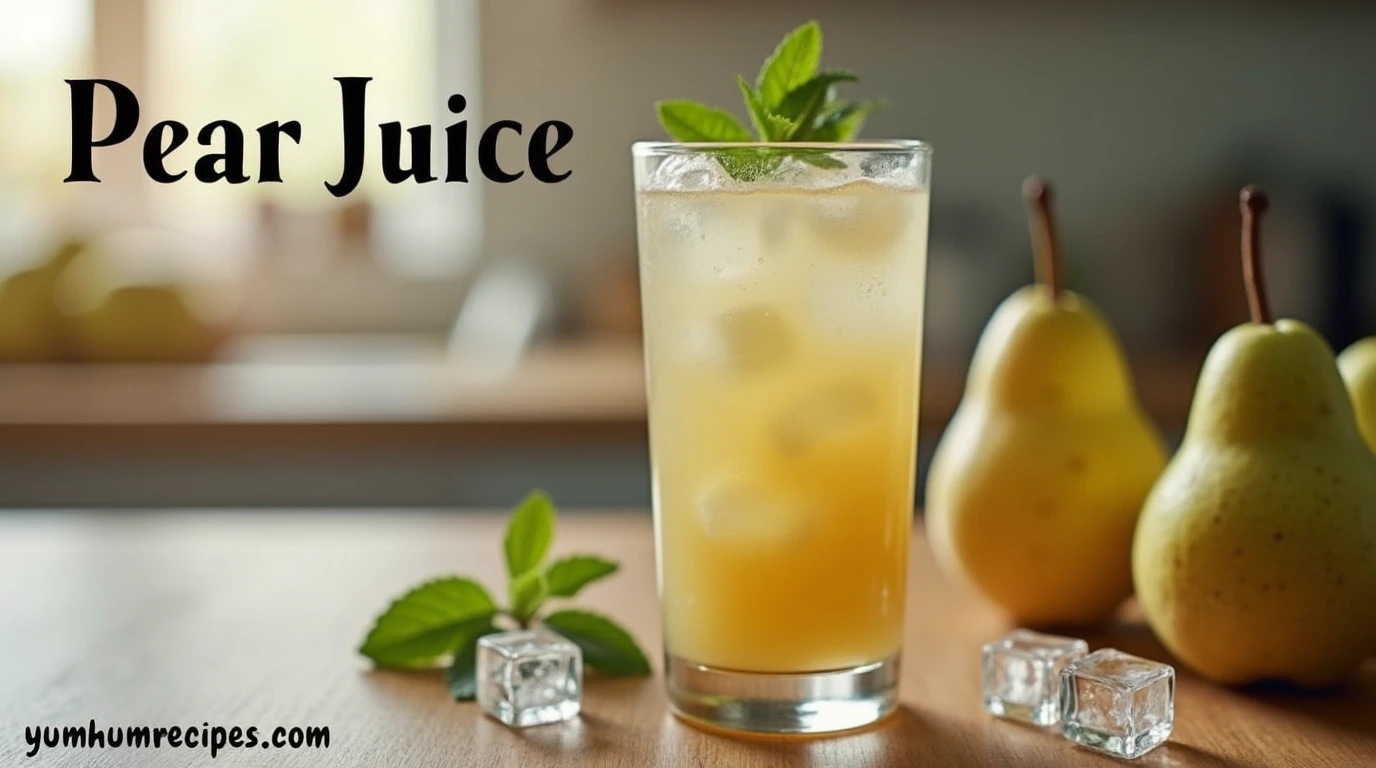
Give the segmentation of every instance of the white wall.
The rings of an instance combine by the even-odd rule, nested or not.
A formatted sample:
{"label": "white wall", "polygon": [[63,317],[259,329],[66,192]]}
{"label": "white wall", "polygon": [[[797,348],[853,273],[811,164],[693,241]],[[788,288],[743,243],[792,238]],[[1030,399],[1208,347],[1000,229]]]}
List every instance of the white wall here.
{"label": "white wall", "polygon": [[1185,265],[1172,256],[1180,214],[1213,193],[1239,151],[1258,146],[1279,166],[1355,179],[1370,193],[1376,182],[1376,5],[1336,2],[1271,4],[1213,3],[1209,11],[1175,0],[1111,12],[1094,2],[891,2],[860,0],[844,3],[657,0],[489,0],[483,7],[483,118],[568,121],[576,131],[564,158],[574,175],[562,185],[489,185],[486,193],[488,245],[500,253],[518,251],[567,258],[629,257],[634,247],[629,143],[661,136],[650,106],[656,98],[693,97],[740,111],[734,74],[752,75],[783,31],[809,17],[821,18],[826,36],[825,64],[855,69],[864,78],[856,94],[887,96],[894,106],[871,121],[868,136],[920,136],[936,145],[934,203],[980,205],[1011,234],[1009,251],[996,256],[1015,274],[1021,237],[1019,183],[1030,172],[1045,174],[1057,183],[1066,239],[1082,248],[1073,269],[1130,337],[1148,336],[1171,324],[1160,308]]}

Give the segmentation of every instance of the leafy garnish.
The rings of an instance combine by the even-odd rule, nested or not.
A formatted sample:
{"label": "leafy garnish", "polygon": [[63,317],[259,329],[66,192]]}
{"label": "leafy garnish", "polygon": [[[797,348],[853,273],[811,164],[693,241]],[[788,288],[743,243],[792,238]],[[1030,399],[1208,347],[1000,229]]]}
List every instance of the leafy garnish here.
{"label": "leafy garnish", "polygon": [[[843,70],[819,71],[823,35],[817,21],[810,21],[789,33],[764,63],[753,85],[744,76],[736,76],[754,136],[730,113],[689,100],[660,101],[656,105],[659,121],[666,132],[675,141],[695,143],[788,142],[815,142],[836,143],[852,141],[861,131],[866,119],[883,105],[878,101],[854,102],[837,97],[836,85],[859,81],[854,73]],[[845,164],[825,152],[755,148],[748,151],[715,153],[723,166],[737,180],[750,180],[775,171],[784,156],[792,156],[822,168],[845,168]]]}
{"label": "leafy garnish", "polygon": [[756,87],[766,105],[780,105],[788,94],[813,77],[819,66],[822,47],[822,34],[819,22],[811,20],[787,34],[763,64],[756,81]]}
{"label": "leafy garnish", "polygon": [[408,668],[429,666],[442,657],[449,654],[473,633],[489,623],[497,609],[487,592],[480,584],[468,579],[453,577],[435,580],[419,585],[395,600],[377,620],[358,651],[381,666]]}
{"label": "leafy garnish", "polygon": [[550,597],[573,597],[585,586],[592,582],[609,576],[617,571],[619,566],[616,562],[592,555],[573,555],[556,561],[549,566],[545,573]]}
{"label": "leafy garnish", "polygon": [[536,568],[544,558],[553,540],[555,512],[552,502],[543,492],[537,491],[530,494],[514,511],[508,523],[504,543],[504,548],[509,578],[513,580]]}
{"label": "leafy garnish", "polygon": [[628,632],[604,616],[577,610],[562,610],[545,616],[544,623],[579,646],[582,651],[585,665],[609,675],[635,675],[648,674],[650,669],[648,660],[640,650]]}
{"label": "leafy garnish", "polygon": [[752,140],[750,134],[730,113],[689,100],[661,101],[657,106],[660,120],[666,131],[678,141],[689,142],[744,142]]}
{"label": "leafy garnish", "polygon": [[539,611],[549,598],[571,598],[591,583],[617,572],[618,563],[591,554],[566,555],[546,566],[545,561],[553,541],[557,511],[548,496],[536,490],[516,507],[506,527],[503,545],[508,574],[509,608],[499,608],[483,586],[468,578],[448,577],[425,582],[398,597],[374,622],[358,651],[381,668],[419,669],[448,663],[447,681],[452,695],[461,701],[476,696],[476,657],[479,638],[514,627],[525,629],[538,622],[569,639],[583,649],[588,667],[613,675],[649,674],[648,660],[627,632],[606,617],[567,608],[540,618]]}
{"label": "leafy garnish", "polygon": [[446,675],[447,682],[452,696],[457,700],[468,700],[476,697],[476,656],[478,640],[483,636],[502,632],[498,628],[489,624],[467,638],[453,655],[452,661]]}

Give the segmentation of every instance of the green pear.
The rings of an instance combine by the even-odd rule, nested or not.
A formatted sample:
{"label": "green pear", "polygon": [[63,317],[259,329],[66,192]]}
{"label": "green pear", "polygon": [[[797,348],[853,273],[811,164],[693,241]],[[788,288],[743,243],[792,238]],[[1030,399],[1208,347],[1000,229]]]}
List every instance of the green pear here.
{"label": "green pear", "polygon": [[213,357],[221,340],[221,333],[193,309],[177,285],[128,285],[114,289],[93,309],[75,315],[70,322],[73,343],[85,361],[115,363],[176,363],[205,362]]}
{"label": "green pear", "polygon": [[1347,385],[1353,404],[1359,428],[1369,446],[1376,452],[1376,337],[1369,337],[1353,344],[1338,357],[1338,365]]}
{"label": "green pear", "polygon": [[1244,267],[1253,321],[1226,332],[1209,352],[1198,382],[1183,443],[1145,504],[1134,540],[1133,575],[1142,609],[1161,641],[1176,657],[1208,679],[1231,685],[1276,678],[1307,687],[1329,687],[1353,673],[1376,642],[1376,459],[1363,443],[1331,349],[1318,333],[1294,320],[1272,321],[1265,298],[1256,243],[1264,196],[1254,188],[1244,189]]}
{"label": "green pear", "polygon": [[43,262],[32,268],[14,273],[0,284],[0,362],[50,362],[62,359],[66,352],[65,319],[56,302],[56,292],[62,273],[84,247],[79,241],[69,241],[61,245]]}
{"label": "green pear", "polygon": [[1137,515],[1146,496],[1166,462],[1166,448],[1140,407],[1120,344],[1105,318],[1087,299],[1060,288],[1058,264],[1044,185],[1030,179],[1027,190],[1039,243],[1037,251],[1042,284],[1025,287],[1006,299],[994,313],[978,344],[962,400],[935,453],[927,484],[926,511],[929,539],[940,564],[1025,624],[1087,623],[1105,619],[1131,593],[1130,550]]}
{"label": "green pear", "polygon": [[59,299],[68,316],[68,332],[73,350],[84,361],[112,363],[180,363],[203,362],[212,358],[226,335],[220,324],[195,299],[199,298],[178,273],[195,244],[174,234],[156,229],[131,229],[110,233],[92,243],[68,268],[59,287]]}

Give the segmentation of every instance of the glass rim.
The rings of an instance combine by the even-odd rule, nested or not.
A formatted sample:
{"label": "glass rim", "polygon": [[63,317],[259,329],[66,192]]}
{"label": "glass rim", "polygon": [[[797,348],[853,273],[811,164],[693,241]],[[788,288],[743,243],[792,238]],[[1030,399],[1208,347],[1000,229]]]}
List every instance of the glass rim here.
{"label": "glass rim", "polygon": [[933,146],[925,141],[914,139],[868,139],[848,142],[686,142],[660,141],[637,141],[632,144],[633,155],[639,157],[660,155],[687,154],[727,150],[770,149],[779,150],[802,150],[831,152],[909,154],[932,155]]}

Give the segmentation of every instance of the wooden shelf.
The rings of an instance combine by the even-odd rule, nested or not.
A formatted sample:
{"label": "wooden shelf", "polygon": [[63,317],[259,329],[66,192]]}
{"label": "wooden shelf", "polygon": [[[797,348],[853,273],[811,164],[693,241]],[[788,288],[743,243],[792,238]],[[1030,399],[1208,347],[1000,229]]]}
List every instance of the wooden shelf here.
{"label": "wooden shelf", "polygon": [[[169,440],[189,444],[208,439],[226,446],[268,441],[275,445],[325,444],[344,438],[377,442],[499,438],[584,439],[599,437],[643,439],[646,411],[641,348],[632,341],[563,343],[535,349],[511,369],[502,372],[483,362],[450,359],[439,342],[421,338],[317,337],[257,337],[239,342],[219,364],[181,366],[102,366],[72,365],[0,367],[0,449],[110,441],[125,446]],[[1168,434],[1180,430],[1187,412],[1198,363],[1178,357],[1154,356],[1138,363],[1139,389],[1147,409]],[[927,361],[923,380],[921,426],[924,437],[939,435],[959,401],[964,384],[963,363]]]}

